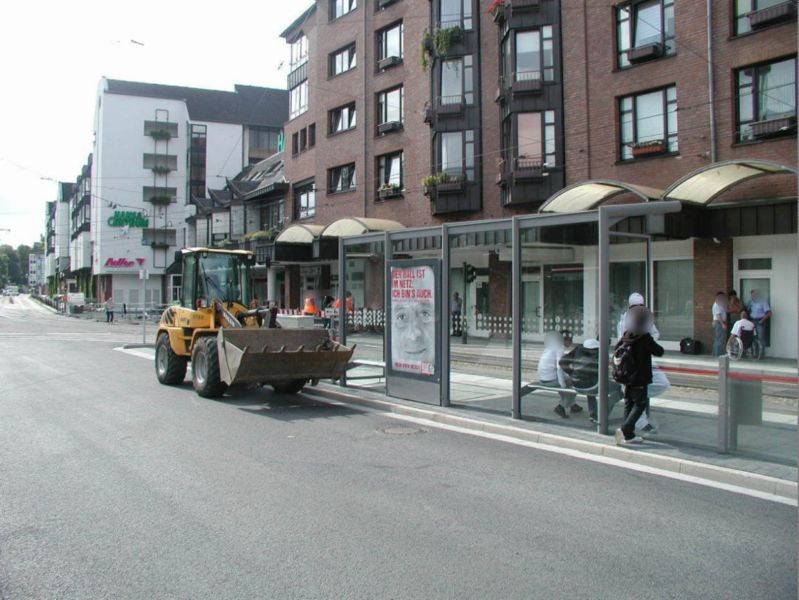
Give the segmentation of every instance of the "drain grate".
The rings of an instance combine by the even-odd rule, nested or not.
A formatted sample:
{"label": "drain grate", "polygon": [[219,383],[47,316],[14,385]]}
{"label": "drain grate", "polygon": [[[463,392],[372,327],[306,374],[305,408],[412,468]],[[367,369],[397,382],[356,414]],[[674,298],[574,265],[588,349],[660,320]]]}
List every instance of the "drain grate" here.
{"label": "drain grate", "polygon": [[390,425],[378,429],[378,431],[388,435],[399,436],[410,436],[429,432],[430,431],[424,428],[406,425]]}

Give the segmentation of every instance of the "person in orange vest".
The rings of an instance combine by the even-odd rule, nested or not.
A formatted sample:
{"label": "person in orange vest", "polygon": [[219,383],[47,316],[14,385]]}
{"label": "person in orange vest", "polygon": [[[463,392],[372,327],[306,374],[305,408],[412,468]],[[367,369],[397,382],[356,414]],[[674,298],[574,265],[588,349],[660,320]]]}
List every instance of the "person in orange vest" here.
{"label": "person in orange vest", "polygon": [[[354,310],[354,303],[351,292],[347,290],[346,295],[346,312],[351,314]],[[337,298],[335,304],[335,309],[341,309],[341,303],[340,298]]]}
{"label": "person in orange vest", "polygon": [[317,315],[317,308],[313,297],[307,297],[305,300],[305,306],[304,304],[303,314],[313,316]]}

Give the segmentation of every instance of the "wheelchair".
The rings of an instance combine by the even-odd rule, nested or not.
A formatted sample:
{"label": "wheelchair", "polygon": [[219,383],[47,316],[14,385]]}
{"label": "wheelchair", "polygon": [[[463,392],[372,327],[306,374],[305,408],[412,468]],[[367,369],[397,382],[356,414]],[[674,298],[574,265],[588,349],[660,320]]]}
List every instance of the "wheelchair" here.
{"label": "wheelchair", "polygon": [[757,336],[755,331],[741,331],[740,336],[731,336],[727,344],[726,351],[729,358],[734,361],[748,357],[757,360],[762,359],[762,345]]}

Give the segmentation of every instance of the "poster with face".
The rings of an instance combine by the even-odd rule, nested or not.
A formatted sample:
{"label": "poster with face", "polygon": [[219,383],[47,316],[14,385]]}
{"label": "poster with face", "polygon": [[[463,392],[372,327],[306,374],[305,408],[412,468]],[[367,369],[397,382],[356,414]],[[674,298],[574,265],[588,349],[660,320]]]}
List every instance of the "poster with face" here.
{"label": "poster with face", "polygon": [[393,371],[425,377],[435,376],[436,370],[436,307],[435,303],[436,285],[435,271],[431,265],[419,265],[415,266],[394,266],[390,267],[391,335],[391,367]]}

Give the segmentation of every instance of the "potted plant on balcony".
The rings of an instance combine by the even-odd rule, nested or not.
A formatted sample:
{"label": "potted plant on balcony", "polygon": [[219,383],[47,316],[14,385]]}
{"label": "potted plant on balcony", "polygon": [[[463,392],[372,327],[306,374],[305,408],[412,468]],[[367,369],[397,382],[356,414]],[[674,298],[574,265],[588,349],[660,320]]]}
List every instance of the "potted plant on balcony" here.
{"label": "potted plant on balcony", "polygon": [[157,165],[157,166],[152,167],[152,172],[156,175],[166,175],[168,174],[172,171],[169,167]]}
{"label": "potted plant on balcony", "polygon": [[488,9],[488,13],[492,15],[494,22],[500,22],[504,17],[504,13],[506,5],[506,0],[493,0]]}
{"label": "potted plant on balcony", "polygon": [[633,157],[635,158],[664,153],[666,150],[666,146],[664,140],[650,140],[647,141],[635,143],[631,145]]}
{"label": "potted plant on balcony", "polygon": [[150,132],[150,137],[157,141],[163,141],[171,139],[172,135],[168,130],[164,129],[155,129]]}
{"label": "potted plant on balcony", "polygon": [[169,195],[165,194],[157,194],[150,197],[149,200],[152,204],[161,205],[166,205],[171,203],[173,198]]}
{"label": "potted plant on balcony", "polygon": [[382,200],[399,197],[402,195],[402,190],[400,185],[384,182],[378,190],[378,196],[380,200]]}

